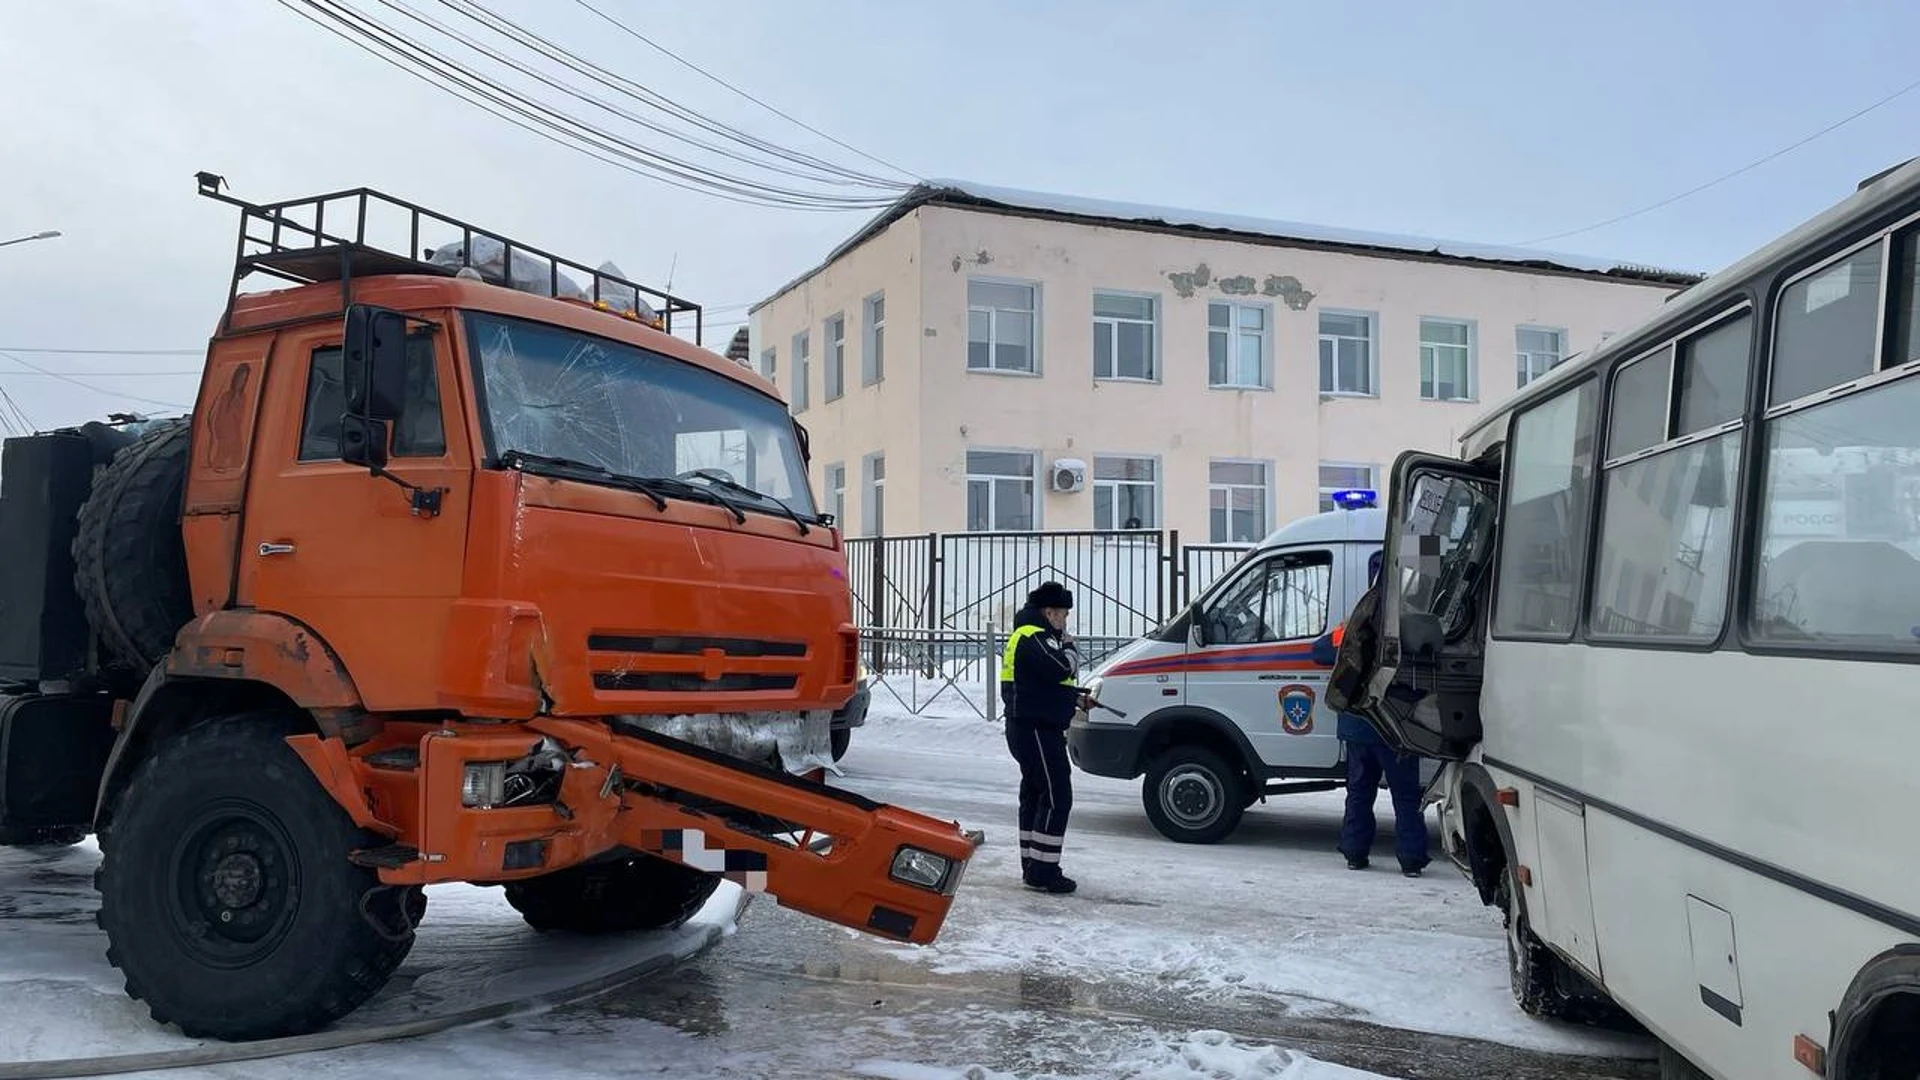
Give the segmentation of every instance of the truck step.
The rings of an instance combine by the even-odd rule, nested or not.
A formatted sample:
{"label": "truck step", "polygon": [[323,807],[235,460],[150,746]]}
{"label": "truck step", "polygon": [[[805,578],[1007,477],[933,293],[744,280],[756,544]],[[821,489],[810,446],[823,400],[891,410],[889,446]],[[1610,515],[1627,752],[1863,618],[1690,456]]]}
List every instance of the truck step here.
{"label": "truck step", "polygon": [[359,866],[377,869],[394,869],[418,860],[420,856],[417,848],[410,845],[392,844],[379,848],[365,849],[352,852],[349,857],[350,861]]}
{"label": "truck step", "polygon": [[418,770],[420,760],[418,746],[400,746],[369,754],[365,759],[369,765],[375,768],[389,771],[410,772]]}

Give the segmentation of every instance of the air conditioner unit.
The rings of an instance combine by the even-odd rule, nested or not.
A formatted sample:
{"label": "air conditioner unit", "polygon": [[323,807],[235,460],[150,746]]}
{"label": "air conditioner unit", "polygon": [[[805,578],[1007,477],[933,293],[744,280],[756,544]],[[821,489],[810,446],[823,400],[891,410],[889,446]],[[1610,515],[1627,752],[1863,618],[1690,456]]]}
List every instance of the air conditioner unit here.
{"label": "air conditioner unit", "polygon": [[1086,485],[1087,464],[1082,460],[1062,458],[1052,462],[1049,473],[1050,479],[1049,486],[1052,491],[1062,493],[1070,493],[1082,491]]}

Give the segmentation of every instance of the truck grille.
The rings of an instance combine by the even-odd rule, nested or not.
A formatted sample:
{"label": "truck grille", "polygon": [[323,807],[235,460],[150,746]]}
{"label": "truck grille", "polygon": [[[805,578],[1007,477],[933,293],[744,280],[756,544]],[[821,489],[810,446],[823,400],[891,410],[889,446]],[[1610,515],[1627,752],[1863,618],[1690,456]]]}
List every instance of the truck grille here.
{"label": "truck grille", "polygon": [[601,671],[593,673],[593,684],[596,690],[665,692],[686,693],[792,690],[797,684],[799,676],[791,674],[743,673],[723,673],[711,679],[696,672],[629,672]]}
{"label": "truck grille", "polygon": [[804,642],[777,641],[756,639],[662,635],[594,634],[589,636],[587,648],[591,651],[619,652],[664,655],[700,655],[708,650],[718,650],[728,657],[805,657],[808,649]]}

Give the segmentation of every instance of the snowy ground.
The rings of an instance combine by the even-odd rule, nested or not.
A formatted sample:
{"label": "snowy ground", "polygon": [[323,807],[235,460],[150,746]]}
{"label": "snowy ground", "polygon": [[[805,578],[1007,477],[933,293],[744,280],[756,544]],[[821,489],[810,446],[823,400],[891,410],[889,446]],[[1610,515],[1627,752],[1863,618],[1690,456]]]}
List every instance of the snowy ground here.
{"label": "snowy ground", "polygon": [[[1340,814],[1339,794],[1289,797],[1252,810],[1235,838],[1214,847],[1177,846],[1157,836],[1141,812],[1138,786],[1078,775],[1066,866],[1081,882],[1080,895],[1053,899],[1018,888],[1012,800],[1015,771],[997,729],[955,697],[912,717],[882,688],[844,763],[843,786],[987,831],[939,942],[924,948],[893,945],[755,901],[730,935],[738,894],[724,890],[686,930],[609,942],[533,934],[491,889],[435,888],[420,944],[392,987],[348,1023],[373,1026],[479,1005],[635,966],[691,959],[590,1001],[418,1039],[151,1075],[287,1078],[406,1074],[414,1080],[492,1073],[686,1077],[839,1076],[905,1080],[1072,1077],[1172,1080],[1653,1076],[1645,1040],[1534,1021],[1509,999],[1500,926],[1467,884],[1442,862],[1416,881],[1385,869],[1351,873],[1333,850]],[[98,854],[87,845],[56,854],[0,850],[0,1077],[20,1076],[6,1062],[187,1048],[195,1043],[151,1024],[104,960],[88,879]]]}

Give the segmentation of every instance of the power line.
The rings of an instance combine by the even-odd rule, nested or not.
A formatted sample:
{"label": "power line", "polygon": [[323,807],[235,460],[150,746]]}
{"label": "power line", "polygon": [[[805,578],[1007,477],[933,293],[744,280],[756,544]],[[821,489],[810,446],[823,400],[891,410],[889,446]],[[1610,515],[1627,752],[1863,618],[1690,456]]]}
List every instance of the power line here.
{"label": "power line", "polygon": [[913,172],[857,148],[781,110],[671,51],[625,23],[607,14],[586,0],[574,0],[577,4],[618,29],[687,68],[771,113],[788,121],[803,129],[863,158],[918,181],[923,179]]}
{"label": "power line", "polygon": [[4,423],[9,431],[18,435],[30,435],[36,430],[36,426],[27,416],[18,404],[4,388],[0,388],[0,404],[4,404],[4,410],[0,412],[0,423]]}
{"label": "power line", "polygon": [[1591,225],[1520,242],[1517,246],[1529,246],[1561,239],[1600,229],[1662,208],[1709,189],[1770,162],[1814,141],[1888,104],[1920,87],[1920,81],[1915,81],[1859,110],[1767,155],[1709,181],[1654,203]]}
{"label": "power line", "polygon": [[[699,128],[762,153],[862,186],[901,190],[906,184],[850,169],[821,158],[761,138],[707,116],[645,86],[589,60],[491,10],[475,0],[437,0],[443,6],[606,87]],[[726,153],[681,133],[665,131],[672,136],[720,153]]]}
{"label": "power line", "polygon": [[[201,369],[176,369],[171,370],[83,371],[79,375],[90,378],[156,377],[165,376],[175,377],[182,376],[197,376],[203,373]],[[47,375],[59,378],[58,373],[43,371],[0,371],[0,377],[11,376],[32,376]]]}
{"label": "power line", "polygon": [[13,361],[33,371],[90,391],[139,403],[189,411],[191,406],[179,403],[154,399],[97,386],[65,374],[48,370],[14,353],[0,350],[0,356]]}
{"label": "power line", "polygon": [[175,356],[200,356],[205,354],[206,348],[155,349],[89,348],[45,348],[10,346],[0,346],[0,352],[26,353],[36,355],[46,354],[75,355]]}
{"label": "power line", "polygon": [[[298,0],[305,10],[288,0],[278,2],[378,58],[499,117],[501,108],[557,134],[561,144],[612,164],[607,154],[627,162],[619,166],[675,187],[757,205],[812,210],[874,209],[888,204],[892,199],[797,190],[729,174],[659,153],[529,97],[473,70],[339,0]],[[338,25],[321,22],[314,12]]]}

